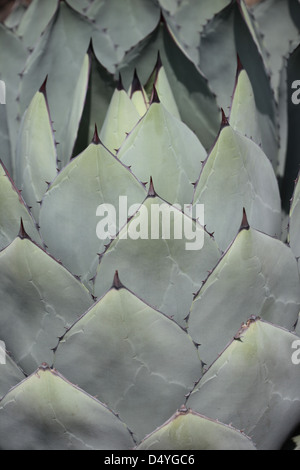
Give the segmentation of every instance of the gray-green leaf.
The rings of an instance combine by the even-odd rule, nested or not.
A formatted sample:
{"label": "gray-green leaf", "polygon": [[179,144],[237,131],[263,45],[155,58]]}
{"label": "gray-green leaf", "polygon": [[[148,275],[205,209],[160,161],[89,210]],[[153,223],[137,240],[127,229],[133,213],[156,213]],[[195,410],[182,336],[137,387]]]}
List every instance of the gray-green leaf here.
{"label": "gray-green leaf", "polygon": [[104,405],[63,378],[59,373],[44,366],[40,368],[32,375],[9,392],[0,403],[0,448],[4,450],[104,450],[123,450],[132,448],[134,443],[127,427]]}
{"label": "gray-green leaf", "polygon": [[115,208],[118,221],[119,213],[119,196],[126,196],[129,204],[141,204],[146,196],[145,188],[137,180],[128,169],[102,145],[96,142],[91,144],[79,155],[70,162],[59,174],[49,188],[43,199],[40,212],[40,219],[41,233],[50,253],[62,261],[64,265],[74,274],[82,277],[82,281],[87,285],[96,273],[99,261],[98,256],[104,249],[105,244],[109,243],[110,239],[106,237],[99,239],[96,234],[96,230],[99,219],[96,214],[99,205],[111,205]]}
{"label": "gray-green leaf", "polygon": [[290,249],[282,242],[250,228],[242,230],[224,255],[199,292],[192,305],[188,325],[190,334],[197,343],[201,344],[199,351],[202,359],[206,364],[211,364],[223,350],[232,339],[236,331],[237,326],[245,322],[252,316],[259,316],[268,321],[291,330],[297,321],[300,305],[300,291],[298,270],[296,261]]}
{"label": "gray-green leaf", "polygon": [[279,327],[257,320],[244,325],[234,340],[204,375],[200,382],[187,401],[187,406],[200,413],[212,419],[217,419],[226,424],[232,423],[237,429],[242,429],[250,437],[260,450],[279,450],[291,433],[299,423],[300,417],[300,382],[299,365],[295,365],[292,360],[294,342],[300,340],[297,336]]}
{"label": "gray-green leaf", "polygon": [[61,265],[28,239],[18,238],[4,250],[0,252],[0,324],[1,338],[6,344],[6,348],[11,352],[14,359],[26,373],[31,373],[42,361],[51,363],[53,356],[51,349],[56,347],[58,337],[64,334],[65,328],[70,326],[93,302],[87,290]]}
{"label": "gray-green leaf", "polygon": [[205,223],[209,231],[214,233],[215,238],[220,248],[224,251],[235,237],[239,228],[244,207],[247,213],[249,222],[252,227],[269,235],[280,238],[281,232],[281,203],[277,181],[272,166],[264,153],[259,146],[227,125],[221,131],[217,140],[202,169],[194,194],[194,203],[202,203],[205,207]]}
{"label": "gray-green leaf", "polygon": [[155,187],[160,196],[171,204],[178,203],[182,205],[191,203],[193,196],[193,186],[199,175],[202,161],[206,159],[206,151],[198,139],[190,129],[166,110],[162,103],[153,103],[144,117],[133,130],[123,144],[118,153],[118,157],[124,164],[129,166],[135,175],[141,180],[149,183],[151,175],[155,183]]}
{"label": "gray-green leaf", "polygon": [[[95,296],[101,296],[110,288],[110,281],[117,269],[122,279],[126,280],[126,286],[137,294],[143,300],[174,319],[182,325],[190,307],[194,293],[198,291],[202,282],[206,279],[208,272],[215,266],[219,259],[220,253],[215,242],[204,230],[202,226],[185,215],[178,209],[169,205],[158,197],[149,197],[135,215],[112,242],[101,258],[95,282]],[[156,216],[160,209],[164,215],[164,225]],[[184,225],[186,228],[185,233],[182,228],[181,239],[176,230]],[[185,237],[189,235],[189,230],[193,231],[190,241]],[[170,222],[170,231],[168,234],[168,222]]]}
{"label": "gray-green leaf", "polygon": [[93,395],[97,395],[100,400],[119,413],[121,418],[140,439],[164,422],[176,408],[180,407],[184,401],[184,396],[202,374],[202,366],[196,348],[191,339],[177,324],[139,299],[132,293],[119,285],[118,278],[115,286],[87,312],[66,334],[58,346],[55,356],[55,366],[69,379]]}
{"label": "gray-green leaf", "polygon": [[34,221],[20,193],[15,186],[9,175],[1,163],[0,166],[0,250],[1,250],[11,243],[18,235],[20,228],[21,218],[26,231],[31,238],[38,243],[42,245],[42,242]]}
{"label": "gray-green leaf", "polygon": [[53,132],[51,125],[46,96],[44,91],[40,91],[35,94],[23,118],[17,144],[15,173],[16,177],[16,183],[28,205],[32,208],[32,213],[37,221],[39,217],[40,202],[48,187],[48,183],[52,182],[56,175],[57,158]]}
{"label": "gray-green leaf", "polygon": [[[178,412],[174,415],[162,426],[148,436],[137,446],[136,450],[207,450],[256,450],[252,442],[246,435],[230,426],[225,425],[219,422],[206,418],[191,410]],[[188,461],[187,455],[186,460]]]}

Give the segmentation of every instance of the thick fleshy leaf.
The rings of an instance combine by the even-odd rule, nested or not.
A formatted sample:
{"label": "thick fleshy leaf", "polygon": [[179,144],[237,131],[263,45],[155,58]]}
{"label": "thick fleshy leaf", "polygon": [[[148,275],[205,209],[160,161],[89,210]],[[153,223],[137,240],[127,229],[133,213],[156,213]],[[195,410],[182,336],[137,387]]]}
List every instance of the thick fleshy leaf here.
{"label": "thick fleshy leaf", "polygon": [[143,117],[147,111],[149,106],[149,100],[146,92],[140,81],[136,71],[136,69],[134,75],[132,82],[128,91],[128,96],[130,96],[130,98],[136,109],[141,117]]}
{"label": "thick fleshy leaf", "polygon": [[83,148],[74,155],[78,155],[92,140],[95,129],[95,123],[100,130],[102,128],[112,97],[116,87],[116,83],[113,78],[98,61],[94,54],[91,54],[91,65],[90,82],[86,99],[85,108],[83,114],[83,120],[85,115],[87,116],[86,121],[80,124],[88,125],[87,139]]}
{"label": "thick fleshy leaf", "polygon": [[261,57],[263,56],[264,52],[262,49],[262,45],[261,40],[263,38],[263,34],[257,29],[257,25],[254,20],[254,17],[251,11],[251,6],[261,0],[239,0],[238,4],[239,6],[240,12],[244,20],[251,35],[253,42],[254,42]]}
{"label": "thick fleshy leaf", "polygon": [[5,363],[0,362],[0,399],[14,386],[20,382],[25,378],[24,374],[19,367],[18,367],[10,356],[6,351],[2,349],[2,344],[0,341],[0,352],[1,358],[2,360],[4,355],[5,359]]}
{"label": "thick fleshy leaf", "polygon": [[298,270],[296,261],[290,249],[280,241],[247,227],[240,232],[200,290],[193,303],[189,317],[189,332],[195,341],[201,345],[199,350],[201,358],[206,364],[211,364],[232,339],[236,332],[236,327],[246,321],[252,316],[259,316],[268,321],[291,330],[297,321],[300,307],[300,291]]}
{"label": "thick fleshy leaf", "polygon": [[30,105],[23,118],[18,139],[16,155],[16,163],[15,167],[16,183],[22,194],[26,202],[32,209],[32,213],[37,221],[39,217],[40,202],[50,183],[55,177],[57,173],[57,158],[53,132],[49,115],[45,92],[45,89],[41,89],[33,98]]}
{"label": "thick fleshy leaf", "polygon": [[84,311],[92,305],[93,301],[86,288],[63,267],[28,239],[22,239],[18,237],[13,243],[0,253],[0,324],[1,338],[17,363],[25,372],[30,373],[42,362],[46,361],[51,362],[53,358],[52,348],[56,347],[56,338],[64,334],[65,328],[70,326]]}
{"label": "thick fleshy leaf", "polygon": [[[97,255],[104,250],[104,245],[109,243],[110,239],[97,237],[96,230],[99,219],[96,215],[98,205],[112,205],[115,209],[118,218],[119,214],[119,196],[126,196],[129,205],[142,203],[146,196],[145,188],[136,179],[128,169],[101,144],[97,140],[99,136],[95,135],[94,143],[90,144],[87,149],[69,163],[59,174],[46,193],[41,206],[40,217],[41,234],[51,254],[62,261],[64,265],[74,274],[82,277],[82,281],[87,285],[96,272],[99,260]],[[124,225],[127,220],[127,214],[125,214]]]}
{"label": "thick fleshy leaf", "polygon": [[237,429],[242,429],[250,437],[260,450],[279,450],[290,434],[300,422],[300,382],[299,365],[295,365],[292,361],[293,347],[295,340],[300,340],[297,336],[285,330],[259,320],[249,322],[241,330],[234,340],[205,374],[187,401],[187,406],[200,413],[212,419],[217,419],[226,424],[232,423]]}
{"label": "thick fleshy leaf", "polygon": [[26,64],[21,83],[20,108],[23,113],[34,95],[48,75],[47,88],[47,94],[50,112],[54,125],[56,141],[60,144],[57,149],[58,157],[62,166],[66,165],[71,157],[85,96],[88,77],[88,61],[86,54],[89,47],[91,35],[90,25],[79,15],[67,6],[65,2],[60,2],[58,11],[53,20],[46,29],[44,34]]}
{"label": "thick fleshy leaf", "polygon": [[0,14],[4,15],[4,20],[3,22],[3,17],[2,15],[1,17],[1,22],[9,29],[13,30],[17,28],[21,21],[26,11],[26,7],[23,3],[19,4],[13,4],[12,8],[9,8],[9,14],[7,17],[5,11],[3,13],[3,8]]}
{"label": "thick fleshy leaf", "polygon": [[232,102],[229,122],[233,129],[239,132],[245,136],[252,139],[257,144],[261,146],[262,142],[261,131],[258,122],[256,105],[253,92],[253,89],[247,73],[245,70],[241,70],[238,75]]}
{"label": "thick fleshy leaf", "polygon": [[275,171],[277,170],[278,162],[278,154],[280,134],[279,132],[278,111],[274,98],[274,92],[271,85],[269,72],[266,68],[264,61],[260,43],[258,39],[258,34],[249,17],[249,11],[245,4],[244,0],[237,2],[235,14],[234,29],[235,45],[236,51],[240,58],[247,72],[252,85],[254,94],[257,111],[257,119],[261,130],[262,146],[265,153],[271,162]]}
{"label": "thick fleshy leaf", "polygon": [[230,4],[230,0],[211,0],[208,2],[200,2],[197,0],[191,0],[188,2],[179,2],[176,0],[159,0],[160,5],[165,19],[170,30],[174,36],[174,38],[193,61],[194,63],[198,63],[198,56],[199,36],[207,23],[218,13]]}
{"label": "thick fleshy leaf", "polygon": [[11,144],[9,136],[9,131],[8,127],[7,114],[6,106],[0,103],[0,135],[1,149],[2,161],[5,165],[10,174],[12,174],[12,170],[13,166],[11,152]]}
{"label": "thick fleshy leaf", "polygon": [[281,234],[281,205],[279,191],[275,174],[269,161],[259,146],[233,129],[229,126],[225,126],[221,131],[215,144],[202,169],[195,191],[194,202],[205,204],[205,221],[208,231],[213,232],[220,249],[225,250],[237,234],[240,224],[243,208],[246,210],[251,227],[279,238]]}
{"label": "thick fleshy leaf", "polygon": [[46,367],[39,368],[36,372],[13,389],[0,401],[0,448],[8,450],[101,450],[123,450],[132,448],[134,444],[129,431],[123,423],[104,405],[67,381],[56,371]]}
{"label": "thick fleshy leaf", "polygon": [[12,242],[17,236],[19,232],[21,219],[22,219],[25,229],[29,236],[35,241],[40,244],[42,244],[42,242],[34,221],[26,205],[19,192],[15,186],[5,168],[0,163],[0,250],[1,250]]}
{"label": "thick fleshy leaf", "polygon": [[167,111],[162,103],[155,102],[150,107],[146,115],[133,130],[123,144],[118,153],[118,157],[124,164],[129,166],[135,175],[142,181],[150,182],[150,176],[154,179],[156,189],[160,196],[171,204],[178,203],[182,205],[191,203],[193,196],[193,184],[197,179],[200,172],[202,162],[206,157],[206,151],[198,139],[190,129]]}
{"label": "thick fleshy leaf", "polygon": [[132,293],[121,286],[119,279],[115,277],[115,286],[102,298],[68,331],[59,344],[55,356],[55,366],[71,380],[115,410],[137,436],[139,440],[165,421],[173,410],[181,406],[184,401],[184,395],[193,387],[193,383],[202,376],[202,365],[195,346],[189,336],[173,321],[144,303]]}
{"label": "thick fleshy leaf", "polygon": [[[91,5],[89,4],[91,3],[90,0],[67,0],[67,3],[75,10],[83,16],[85,15],[88,9]],[[101,0],[102,2],[103,4],[103,0]]]}
{"label": "thick fleshy leaf", "polygon": [[116,153],[119,149],[124,141],[127,135],[134,127],[140,119],[140,115],[137,110],[134,104],[129,97],[124,89],[121,86],[116,89],[112,97],[100,134],[100,138],[103,143],[112,153]]}
{"label": "thick fleshy leaf", "polygon": [[145,0],[112,0],[103,0],[91,3],[85,7],[82,3],[75,0],[67,0],[67,3],[85,16],[86,20],[91,26],[91,31],[94,51],[99,61],[110,73],[114,73],[118,65],[123,59],[125,54],[155,29],[160,19],[160,10],[156,2]]}
{"label": "thick fleshy leaf", "polygon": [[173,93],[181,118],[198,137],[207,150],[212,146],[219,128],[220,115],[220,111],[216,103],[216,98],[210,88],[207,80],[179,48],[172,38],[164,25],[160,25],[153,34],[144,40],[141,44],[125,57],[123,62],[119,66],[125,86],[129,88],[134,70],[137,69],[138,74],[142,83],[146,83],[150,75],[157,60],[158,51],[160,53],[160,57]]}
{"label": "thick fleshy leaf", "polygon": [[[28,53],[23,44],[14,34],[0,23],[0,41],[1,45],[0,52],[0,80],[4,81],[6,86],[6,105],[0,105],[0,127],[1,149],[1,158],[11,175],[13,175],[14,159],[15,148],[17,135],[22,114],[19,109],[19,94],[22,72],[24,68]],[[39,88],[38,86],[35,91]]]}
{"label": "thick fleshy leaf", "polygon": [[137,446],[137,450],[227,450],[256,450],[252,442],[246,435],[230,426],[206,418],[191,410],[178,412],[174,415],[162,426],[148,436]]}
{"label": "thick fleshy leaf", "polygon": [[153,86],[154,86],[158,95],[160,101],[169,112],[174,116],[180,119],[180,114],[170,85],[167,76],[165,69],[161,61],[159,53],[156,65],[153,72],[149,78],[145,86],[147,92],[150,100],[153,93]]}
{"label": "thick fleshy leaf", "polygon": [[[176,21],[172,26],[172,19],[167,21],[174,37],[186,54],[203,74],[208,78],[211,89],[216,93],[218,104],[226,111],[230,106],[230,101],[234,87],[237,53],[239,55],[244,66],[247,71],[253,87],[258,113],[258,120],[263,142],[263,149],[276,168],[277,164],[278,142],[276,116],[276,111],[273,92],[270,85],[269,77],[264,65],[260,48],[253,27],[249,26],[249,20],[246,16],[247,10],[243,2],[226,2],[221,7],[219,2],[212,2],[212,7],[207,7],[206,3],[199,2],[192,8],[191,2],[180,4],[178,13],[182,15],[179,25],[182,27],[175,27]],[[209,20],[205,25],[191,28],[190,22],[194,23],[204,9],[207,8]],[[189,21],[189,16],[183,16],[184,11],[189,10],[194,19]],[[210,13],[210,9],[216,13],[213,17]],[[217,60],[212,60],[212,57],[217,57]]]}
{"label": "thick fleshy leaf", "polygon": [[88,85],[90,70],[90,59],[88,54],[86,54],[83,61],[81,69],[79,73],[78,80],[75,85],[73,98],[69,106],[68,111],[66,114],[66,139],[64,136],[59,145],[59,151],[63,162],[66,162],[65,157],[66,155],[70,160],[72,154],[77,136],[79,126],[84,107]]}
{"label": "thick fleshy leaf", "polygon": [[299,43],[300,37],[298,29],[293,20],[293,12],[291,6],[296,3],[294,0],[288,2],[280,0],[264,0],[264,2],[260,2],[250,9],[251,17],[257,31],[262,46],[261,48],[266,68],[271,71],[270,78],[275,95],[276,100],[278,101],[278,95],[281,71],[283,66],[283,57],[287,58],[289,54]]}
{"label": "thick fleshy leaf", "polygon": [[[194,222],[175,207],[171,207],[164,201],[158,197],[149,197],[135,215],[112,242],[101,258],[95,282],[95,295],[99,297],[105,294],[108,289],[115,270],[118,270],[121,278],[126,280],[126,285],[142,299],[157,309],[172,317],[181,324],[188,313],[194,294],[199,288],[207,276],[208,271],[214,267],[220,257],[220,253],[215,242],[204,230],[200,224]],[[162,214],[162,221],[158,220],[160,209]],[[168,234],[168,226],[170,222],[170,231]],[[182,233],[178,232],[183,228]]]}
{"label": "thick fleshy leaf", "polygon": [[59,4],[58,0],[50,0],[46,1],[33,0],[25,11],[19,24],[16,30],[16,34],[21,38],[22,42],[27,48],[35,46],[56,12]]}

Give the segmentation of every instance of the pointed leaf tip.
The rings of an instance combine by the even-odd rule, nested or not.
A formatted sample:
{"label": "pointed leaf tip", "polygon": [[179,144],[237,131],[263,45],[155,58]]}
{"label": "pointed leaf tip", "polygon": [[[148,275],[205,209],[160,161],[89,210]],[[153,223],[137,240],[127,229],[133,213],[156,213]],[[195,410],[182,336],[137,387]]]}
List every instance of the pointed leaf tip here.
{"label": "pointed leaf tip", "polygon": [[132,98],[133,94],[138,91],[142,91],[142,86],[138,76],[136,68],[135,67],[133,80],[132,82],[130,98]]}
{"label": "pointed leaf tip", "polygon": [[20,223],[20,227],[18,237],[23,240],[24,239],[30,239],[30,238],[26,231],[25,230],[22,218],[21,217]]}
{"label": "pointed leaf tip", "polygon": [[152,177],[150,177],[150,183],[148,193],[148,197],[156,197],[156,195],[157,195],[155,191]]}
{"label": "pointed leaf tip", "polygon": [[156,64],[155,67],[155,68],[158,74],[159,71],[162,67],[163,66],[160,54],[160,51],[158,51]]}
{"label": "pointed leaf tip", "polygon": [[153,87],[152,95],[151,99],[150,104],[156,103],[160,103],[160,101],[155,85]]}
{"label": "pointed leaf tip", "polygon": [[51,372],[51,369],[49,365],[45,362],[43,362],[39,368],[38,371],[46,371],[50,370]]}
{"label": "pointed leaf tip", "polygon": [[120,288],[124,288],[124,286],[121,282],[119,278],[119,275],[117,270],[116,269],[113,281],[112,289],[113,288],[117,290],[122,289]]}
{"label": "pointed leaf tip", "polygon": [[227,118],[223,109],[222,107],[221,109],[222,117],[221,128],[223,128],[229,126],[229,122]]}
{"label": "pointed leaf tip", "polygon": [[125,90],[123,84],[122,80],[121,73],[119,73],[119,77],[117,86],[117,90],[120,91]]}
{"label": "pointed leaf tip", "polygon": [[240,230],[240,231],[245,230],[249,230],[250,228],[250,227],[247,216],[245,208],[243,208],[243,216],[241,225]]}
{"label": "pointed leaf tip", "polygon": [[43,94],[46,98],[46,84],[47,86],[48,75],[47,75],[44,81],[39,90],[39,92]]}
{"label": "pointed leaf tip", "polygon": [[241,71],[244,70],[243,64],[242,63],[238,54],[237,55],[237,77]]}
{"label": "pointed leaf tip", "polygon": [[95,128],[94,135],[92,141],[93,144],[97,145],[101,144],[101,143],[98,133],[97,125],[95,123]]}

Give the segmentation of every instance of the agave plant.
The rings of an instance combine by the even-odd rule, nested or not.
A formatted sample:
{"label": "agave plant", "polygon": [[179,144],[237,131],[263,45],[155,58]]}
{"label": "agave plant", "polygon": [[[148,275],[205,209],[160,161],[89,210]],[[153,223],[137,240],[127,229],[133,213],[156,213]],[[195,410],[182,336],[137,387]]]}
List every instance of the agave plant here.
{"label": "agave plant", "polygon": [[[33,0],[28,8],[18,4],[0,27],[0,79],[6,86],[6,104],[0,104],[0,340],[0,415],[0,449],[264,450],[299,446],[300,406],[300,285],[298,261],[300,257],[300,181],[296,181],[299,143],[292,127],[299,117],[289,87],[297,79],[300,9],[298,1],[264,0],[249,8],[244,1],[121,0],[85,1]],[[197,211],[204,206],[204,222]],[[159,207],[157,219],[151,217]],[[100,226],[106,236],[99,236]],[[292,196],[290,207],[285,202]]]}

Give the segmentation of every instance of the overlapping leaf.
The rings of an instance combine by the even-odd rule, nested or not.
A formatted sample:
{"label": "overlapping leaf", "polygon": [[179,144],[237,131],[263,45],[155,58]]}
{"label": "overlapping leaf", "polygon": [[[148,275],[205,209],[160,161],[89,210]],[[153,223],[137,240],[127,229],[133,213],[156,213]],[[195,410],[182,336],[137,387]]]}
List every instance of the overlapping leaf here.
{"label": "overlapping leaf", "polygon": [[2,13],[1,18],[1,22],[8,28],[13,30],[13,29],[17,28],[22,19],[23,16],[26,11],[27,10],[25,5],[23,4],[14,4],[10,10],[8,15],[7,17],[4,11],[4,22],[3,19],[3,12],[0,13]]}
{"label": "overlapping leaf", "polygon": [[236,328],[252,316],[259,316],[266,320],[291,330],[294,326],[298,318],[300,303],[300,295],[299,278],[296,261],[290,249],[280,241],[247,227],[238,234],[233,243],[210,275],[194,300],[189,317],[189,332],[195,341],[201,345],[199,350],[202,360],[207,364],[211,364],[232,339],[236,332]]}
{"label": "overlapping leaf", "polygon": [[[110,287],[110,280],[117,269],[121,278],[126,280],[126,285],[142,299],[154,307],[173,318],[181,324],[188,313],[194,294],[206,278],[208,273],[216,264],[220,256],[216,243],[204,230],[200,224],[193,222],[188,215],[184,215],[178,208],[172,207],[157,196],[147,198],[145,202],[135,215],[112,242],[101,258],[95,282],[94,294],[100,298]],[[181,237],[177,234],[180,227],[182,228]],[[157,218],[158,210],[163,214]],[[171,229],[168,234],[168,223]],[[189,234],[188,230],[194,232]]]}
{"label": "overlapping leaf", "polygon": [[36,93],[30,105],[23,118],[17,145],[15,174],[16,176],[16,183],[28,205],[32,208],[32,213],[38,221],[39,216],[40,202],[47,189],[48,185],[55,177],[57,173],[57,159],[55,143],[48,110],[45,92],[45,87]]}
{"label": "overlapping leaf", "polygon": [[0,398],[2,398],[12,387],[16,385],[20,382],[25,378],[24,374],[21,370],[15,363],[11,357],[6,351],[2,349],[2,345],[0,342],[0,350],[1,358],[5,357],[5,363],[0,365]]}
{"label": "overlapping leaf", "polygon": [[86,55],[90,42],[90,28],[83,18],[67,6],[65,2],[60,2],[58,11],[53,20],[47,27],[43,36],[27,62],[22,78],[20,93],[20,110],[23,115],[34,95],[48,74],[47,94],[51,117],[54,122],[56,140],[59,144],[58,149],[58,158],[61,162],[61,166],[66,165],[71,158],[85,97],[88,78],[88,60]]}
{"label": "overlapping leaf", "polygon": [[258,121],[257,115],[257,111],[252,86],[246,71],[242,69],[238,73],[237,80],[232,101],[229,121],[232,128],[247,137],[252,139],[257,144],[261,146],[262,142],[261,132]]}
{"label": "overlapping leaf", "polygon": [[115,91],[112,97],[103,125],[101,129],[100,138],[104,145],[113,153],[119,150],[127,135],[134,127],[140,119],[140,115],[134,104],[120,83],[118,88]]}
{"label": "overlapping leaf", "polygon": [[[1,158],[11,175],[14,164],[14,155],[16,142],[21,114],[19,108],[19,91],[22,74],[28,54],[28,52],[19,38],[18,38],[9,30],[0,23],[0,41],[1,45],[0,52],[0,79],[4,81],[6,86],[6,105],[0,105],[0,126],[1,148]],[[39,88],[45,77],[36,88],[34,92]]]}
{"label": "overlapping leaf", "polygon": [[254,228],[272,236],[281,237],[281,205],[279,192],[275,174],[269,161],[263,152],[254,142],[235,131],[229,126],[225,126],[221,131],[215,144],[202,169],[194,194],[194,203],[202,203],[205,207],[205,221],[208,231],[213,232],[220,249],[225,250],[235,237],[240,225],[243,207],[246,209],[250,225]]}
{"label": "overlapping leaf", "polygon": [[202,366],[196,348],[191,339],[176,323],[144,303],[132,293],[122,287],[116,278],[115,286],[88,311],[66,334],[58,346],[55,356],[55,366],[72,381],[76,383],[93,395],[97,395],[100,400],[119,413],[121,418],[140,439],[164,422],[176,408],[180,407],[184,400],[184,396],[202,374]]}
{"label": "overlapping leaf", "polygon": [[71,325],[93,302],[87,290],[61,265],[28,239],[22,239],[18,237],[13,243],[0,253],[0,323],[1,337],[17,364],[21,366],[29,374],[41,363],[47,361],[51,363],[53,356],[51,349],[56,346],[56,338],[64,334],[65,328]]}
{"label": "overlapping leaf", "polygon": [[[218,2],[213,2],[209,7],[201,2],[190,2],[179,5],[177,14],[180,19],[174,18],[166,15],[166,19],[174,37],[186,54],[192,61],[198,69],[202,71],[209,81],[210,86],[217,96],[218,104],[224,109],[229,108],[235,80],[236,58],[238,53],[244,66],[248,73],[254,90],[254,94],[258,111],[258,119],[263,141],[263,148],[276,169],[277,164],[278,142],[276,116],[276,111],[268,74],[263,63],[262,54],[252,25],[247,16],[247,10],[243,2],[223,2],[223,6]],[[201,17],[210,19],[205,25],[203,19],[198,25],[197,18]],[[190,21],[198,26],[190,28]],[[215,56],[219,60],[212,60]],[[203,10],[208,12],[203,15]],[[177,21],[180,27],[176,27]],[[214,17],[211,12],[215,12]]]}
{"label": "overlapping leaf", "polygon": [[[293,13],[297,2],[294,0],[287,2],[280,0],[265,0],[264,2],[260,2],[251,8],[251,19],[257,31],[265,64],[267,69],[271,71],[270,79],[275,95],[277,102],[281,71],[283,66],[283,58],[287,58],[289,54],[299,43],[300,36],[299,31],[293,19]],[[276,33],[273,26],[276,25]]]}
{"label": "overlapping leaf", "polygon": [[151,175],[155,182],[155,187],[160,196],[171,204],[188,204],[192,201],[193,193],[193,184],[197,179],[200,172],[202,162],[206,157],[206,151],[198,139],[190,129],[167,111],[161,103],[154,102],[150,107],[147,113],[130,134],[123,144],[118,153],[118,157],[124,164],[129,166],[135,175],[141,180],[149,183]]}
{"label": "overlapping leaf", "polygon": [[207,81],[195,66],[177,46],[165,27],[161,24],[153,34],[146,38],[143,42],[124,58],[124,60],[119,66],[125,86],[129,86],[134,70],[137,69],[138,74],[142,83],[146,83],[150,75],[157,60],[158,51],[160,53],[160,57],[173,93],[181,118],[198,137],[207,151],[212,145],[219,127],[220,111],[216,103],[216,98],[211,90]]}
{"label": "overlapping leaf", "polygon": [[250,322],[242,328],[236,338],[205,374],[187,401],[187,406],[200,413],[210,418],[219,420],[224,423],[231,423],[238,429],[242,429],[250,437],[260,450],[280,449],[284,442],[299,423],[300,415],[300,381],[299,366],[292,363],[293,343],[299,338],[290,332],[259,320]]}
{"label": "overlapping leaf", "polygon": [[118,65],[122,60],[125,54],[155,29],[160,19],[160,10],[156,2],[147,0],[123,0],[120,2],[117,0],[103,0],[86,4],[77,0],[67,0],[68,4],[79,12],[85,17],[88,24],[90,24],[94,50],[97,57],[101,64],[105,66],[110,73],[114,73]]}
{"label": "overlapping leaf", "polygon": [[[98,239],[96,232],[96,228],[99,221],[96,212],[99,205],[111,205],[116,209],[117,219],[119,215],[119,196],[127,197],[128,205],[142,203],[146,196],[146,192],[142,184],[137,181],[130,171],[99,142],[96,135],[94,143],[90,144],[87,149],[69,163],[59,174],[46,193],[41,206],[40,219],[41,233],[50,252],[58,259],[74,274],[82,277],[82,281],[87,285],[90,279],[95,276],[98,263],[98,254],[104,250],[104,245],[109,243],[110,239]],[[125,214],[125,224],[128,216]]]}
{"label": "overlapping leaf", "polygon": [[22,42],[27,48],[31,48],[36,45],[42,34],[52,19],[57,10],[59,4],[58,0],[49,0],[45,2],[37,0],[33,0],[25,11],[16,29],[15,28],[15,33],[21,38]]}
{"label": "overlapping leaf", "polygon": [[128,95],[130,96],[131,100],[138,112],[141,118],[142,117],[143,117],[147,111],[149,106],[149,100],[146,91],[142,85],[137,74],[136,69],[134,75],[132,82],[128,91]]}
{"label": "overlapping leaf", "polygon": [[[98,61],[95,56],[91,53],[91,68],[90,79],[87,97],[86,98],[85,108],[83,114],[83,121],[87,128],[83,147],[74,155],[76,155],[82,151],[91,141],[93,137],[96,123],[98,129],[101,129],[105,119],[113,94],[115,90],[116,84],[113,78]],[[83,124],[81,121],[80,129],[82,132]],[[84,115],[87,118],[84,120]]]}
{"label": "overlapping leaf", "polygon": [[153,88],[154,86],[160,101],[169,112],[180,120],[180,115],[173,92],[172,91],[165,69],[161,61],[160,54],[158,54],[158,58],[154,69],[145,86],[147,92],[150,100],[153,95]]}
{"label": "overlapping leaf", "polygon": [[22,219],[26,231],[33,240],[42,245],[42,242],[35,223],[25,203],[4,167],[0,164],[0,251],[8,245],[15,239],[19,232],[21,219]]}
{"label": "overlapping leaf", "polygon": [[159,0],[160,5],[162,8],[163,14],[168,26],[174,37],[182,48],[187,53],[194,63],[198,63],[198,54],[199,38],[206,24],[213,19],[214,16],[230,4],[230,0],[212,0],[209,2],[200,2],[196,0],[192,0],[188,2],[179,2],[175,0]]}
{"label": "overlapping leaf", "polygon": [[36,372],[13,389],[0,401],[0,448],[8,450],[117,450],[131,449],[134,443],[128,429],[110,410],[101,403],[67,381],[56,371],[42,366]]}
{"label": "overlapping leaf", "polygon": [[208,450],[256,450],[250,439],[244,434],[229,426],[225,426],[217,421],[210,420],[191,410],[182,412],[178,412],[174,415],[162,426],[148,436],[137,446],[136,450]]}

